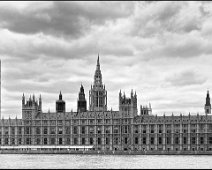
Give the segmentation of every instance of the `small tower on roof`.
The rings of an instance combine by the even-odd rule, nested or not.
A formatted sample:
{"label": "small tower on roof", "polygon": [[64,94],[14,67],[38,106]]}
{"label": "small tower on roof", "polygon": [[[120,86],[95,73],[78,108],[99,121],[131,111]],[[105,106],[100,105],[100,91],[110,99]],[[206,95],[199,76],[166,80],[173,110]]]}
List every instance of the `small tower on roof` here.
{"label": "small tower on roof", "polygon": [[42,108],[41,108],[39,103],[38,102],[35,98],[35,96],[33,93],[33,101],[30,94],[30,96],[28,100],[27,101],[23,92],[22,101],[22,117],[24,120],[27,119],[35,119],[38,115],[38,114],[42,113]]}
{"label": "small tower on roof", "polygon": [[79,95],[77,105],[77,111],[80,112],[86,112],[87,110],[87,105],[85,97],[84,89],[82,83],[81,85]]}
{"label": "small tower on roof", "polygon": [[131,90],[131,94],[130,97],[126,97],[125,92],[124,92],[123,96],[121,91],[120,89],[119,96],[119,110],[122,114],[123,117],[132,117],[137,116],[137,97],[133,95],[133,90]]}
{"label": "small tower on roof", "polygon": [[23,92],[22,101],[22,108],[25,104],[25,97]]}
{"label": "small tower on roof", "polygon": [[206,114],[211,114],[211,109],[210,98],[209,89],[207,92],[206,99],[206,103],[204,108],[205,110],[205,114],[208,115]]}
{"label": "small tower on roof", "polygon": [[60,99],[56,101],[56,111],[57,113],[61,112],[65,112],[65,102],[62,98],[62,94],[60,90],[59,98]]}
{"label": "small tower on roof", "polygon": [[39,100],[39,107],[42,112],[42,100],[41,95],[40,93]]}

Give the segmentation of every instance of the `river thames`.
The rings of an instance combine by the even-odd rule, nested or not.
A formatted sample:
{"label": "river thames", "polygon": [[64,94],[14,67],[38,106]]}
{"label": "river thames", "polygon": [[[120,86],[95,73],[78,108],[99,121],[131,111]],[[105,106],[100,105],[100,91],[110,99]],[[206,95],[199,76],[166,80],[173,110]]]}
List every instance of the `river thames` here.
{"label": "river thames", "polygon": [[199,168],[212,169],[212,156],[179,156],[169,155],[171,156],[164,155],[160,156],[154,155],[125,155],[127,156],[119,155],[63,155],[49,154],[45,155],[31,154],[2,154],[0,157],[1,162],[0,165],[0,169],[5,168],[9,169],[13,168],[18,169],[52,169],[50,168],[58,169],[56,168],[63,169],[71,169],[75,168],[79,169],[87,169],[108,168],[115,169],[113,168],[120,169],[118,168],[127,169],[133,169],[131,168],[140,169],[144,168],[149,169],[153,168],[156,169],[162,169],[160,168],[169,169],[184,168],[188,169],[192,168],[193,169]]}

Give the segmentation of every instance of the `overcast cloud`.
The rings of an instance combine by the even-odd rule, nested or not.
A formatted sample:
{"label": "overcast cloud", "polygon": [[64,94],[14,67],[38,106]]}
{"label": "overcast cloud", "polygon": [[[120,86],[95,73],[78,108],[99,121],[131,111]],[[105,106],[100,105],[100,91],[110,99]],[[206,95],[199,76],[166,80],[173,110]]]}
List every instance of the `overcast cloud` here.
{"label": "overcast cloud", "polygon": [[147,105],[151,103],[154,114],[161,115],[165,112],[168,115],[173,113],[177,115],[181,113],[203,114],[205,101],[206,91],[212,89],[212,76],[211,72],[212,58],[212,3],[208,2],[134,2],[52,2],[0,2],[0,53],[2,64],[2,117],[7,118],[16,116],[21,117],[21,100],[23,92],[28,97],[33,93],[37,98],[41,93],[43,100],[43,111],[55,111],[55,102],[58,98],[59,91],[61,90],[66,104],[67,112],[72,109],[76,112],[78,94],[81,82],[84,86],[87,100],[90,87],[93,81],[97,57],[99,52],[103,78],[108,94],[108,109],[118,110],[118,94],[120,89],[130,96],[131,89],[136,90],[138,97],[138,110],[140,105]]}

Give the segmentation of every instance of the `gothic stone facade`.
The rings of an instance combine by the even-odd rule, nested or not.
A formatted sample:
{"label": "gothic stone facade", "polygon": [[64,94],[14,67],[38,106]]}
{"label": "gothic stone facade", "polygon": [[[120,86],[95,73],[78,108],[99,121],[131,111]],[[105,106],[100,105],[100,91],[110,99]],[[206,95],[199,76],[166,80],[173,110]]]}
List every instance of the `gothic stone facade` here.
{"label": "gothic stone facade", "polygon": [[119,111],[107,110],[107,92],[102,82],[102,76],[98,57],[96,70],[94,78],[94,82],[89,93],[89,110],[87,110],[87,103],[85,97],[83,86],[81,84],[79,95],[77,112],[66,112],[65,107],[65,102],[60,91],[59,98],[56,102],[56,112],[52,113],[48,112],[46,113],[42,112],[42,100],[40,95],[39,101],[35,101],[35,95],[26,102],[24,94],[22,100],[22,119],[2,119],[0,122],[0,146],[41,145],[52,145],[59,146],[68,145],[83,146],[92,145],[94,150],[120,150],[143,151],[208,151],[212,150],[212,121],[209,91],[207,94],[205,108],[205,115],[190,115],[185,116],[180,114],[179,116],[162,116],[152,115],[151,111],[151,107],[140,107],[140,113],[138,116],[137,103],[137,95],[132,90],[130,97],[126,97],[120,90],[119,97]]}

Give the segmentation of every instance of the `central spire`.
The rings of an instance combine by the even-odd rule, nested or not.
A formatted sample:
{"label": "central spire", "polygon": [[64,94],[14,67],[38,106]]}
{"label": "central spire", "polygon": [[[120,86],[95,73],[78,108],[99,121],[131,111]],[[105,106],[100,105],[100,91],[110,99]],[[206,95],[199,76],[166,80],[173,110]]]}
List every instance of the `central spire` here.
{"label": "central spire", "polygon": [[99,53],[98,52],[97,64],[97,68],[101,69],[100,68],[99,57]]}
{"label": "central spire", "polygon": [[106,92],[105,87],[102,82],[102,76],[100,68],[100,64],[99,55],[98,53],[97,63],[94,78],[94,83],[91,87],[91,90],[89,92],[89,103],[90,111],[106,111],[107,109],[107,90]]}
{"label": "central spire", "polygon": [[102,76],[100,68],[99,55],[98,53],[97,64],[96,69],[94,77],[94,84],[97,85],[102,85]]}

